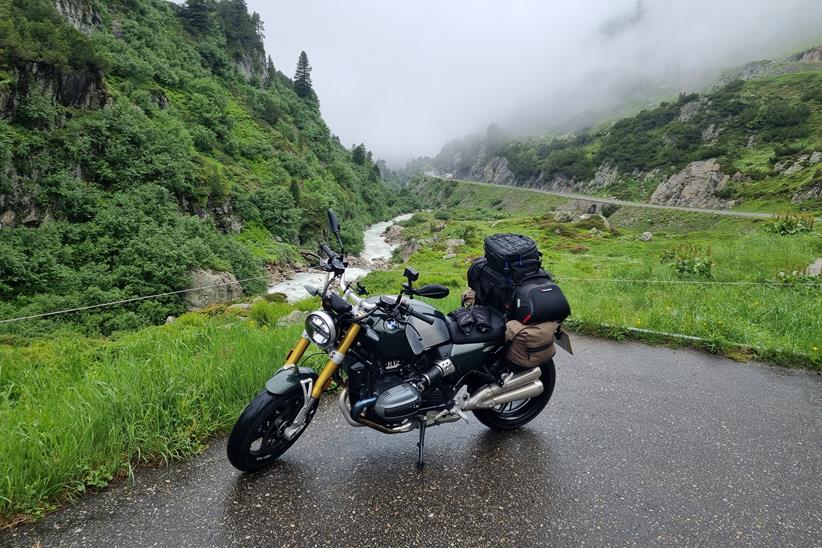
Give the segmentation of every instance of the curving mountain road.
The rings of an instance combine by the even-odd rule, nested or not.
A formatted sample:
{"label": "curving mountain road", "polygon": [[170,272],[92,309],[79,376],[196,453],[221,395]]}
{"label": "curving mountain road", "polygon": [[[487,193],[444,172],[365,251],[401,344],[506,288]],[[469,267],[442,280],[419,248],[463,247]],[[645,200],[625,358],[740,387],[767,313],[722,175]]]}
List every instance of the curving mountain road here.
{"label": "curving mountain road", "polygon": [[306,435],[268,472],[246,477],[232,469],[224,457],[224,440],[218,439],[199,457],[167,467],[137,470],[133,485],[123,483],[92,496],[33,525],[0,532],[0,545],[9,546],[181,546],[527,546],[640,544],[822,546],[822,376],[816,373],[737,363],[705,353],[575,337],[576,357],[558,354],[558,380],[554,398],[539,418],[518,433],[494,434],[472,419],[471,424],[453,423],[429,430],[426,467],[421,473],[414,468],[415,435],[391,436],[346,426],[332,400],[326,400]]}
{"label": "curving mountain road", "polygon": [[429,177],[440,179],[446,181],[496,187],[508,187],[573,199],[597,203],[612,204],[621,206],[654,209],[672,210],[748,218],[769,218],[775,215],[771,213],[751,212],[741,211],[664,205],[641,202],[633,202],[579,193],[572,193],[520,186],[499,184],[465,180],[448,179],[439,176],[427,175]]}

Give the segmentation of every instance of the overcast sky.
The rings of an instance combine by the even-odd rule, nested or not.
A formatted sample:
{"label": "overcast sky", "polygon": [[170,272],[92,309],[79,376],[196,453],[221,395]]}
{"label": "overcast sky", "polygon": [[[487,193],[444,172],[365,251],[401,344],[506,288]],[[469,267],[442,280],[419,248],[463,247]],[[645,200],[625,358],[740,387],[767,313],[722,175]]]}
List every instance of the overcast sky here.
{"label": "overcast sky", "polygon": [[572,115],[633,94],[645,94],[660,82],[675,90],[702,85],[715,69],[762,58],[783,55],[822,41],[822,0],[569,0],[355,0],[302,0],[294,2],[248,0],[249,9],[260,13],[265,25],[266,47],[276,66],[291,77],[300,51],[305,50],[313,67],[312,77],[324,117],[345,145],[361,142],[395,166],[412,156],[434,155],[445,142],[496,122],[510,132],[532,131]]}

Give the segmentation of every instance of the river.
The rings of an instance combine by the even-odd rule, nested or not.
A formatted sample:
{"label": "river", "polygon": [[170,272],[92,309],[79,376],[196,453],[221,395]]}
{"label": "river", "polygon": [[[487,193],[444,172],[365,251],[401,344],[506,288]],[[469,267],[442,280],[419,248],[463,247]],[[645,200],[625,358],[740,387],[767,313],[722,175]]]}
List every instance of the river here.
{"label": "river", "polygon": [[[364,248],[357,261],[358,266],[349,267],[346,271],[346,278],[350,280],[362,277],[373,270],[372,266],[375,261],[382,260],[388,260],[398,245],[387,242],[383,236],[386,229],[394,223],[410,219],[414,214],[403,214],[387,221],[377,223],[366,228],[364,232]],[[322,286],[326,278],[326,273],[312,269],[296,273],[286,279],[269,286],[268,293],[283,293],[289,302],[297,301],[309,296],[303,287],[307,285]]]}

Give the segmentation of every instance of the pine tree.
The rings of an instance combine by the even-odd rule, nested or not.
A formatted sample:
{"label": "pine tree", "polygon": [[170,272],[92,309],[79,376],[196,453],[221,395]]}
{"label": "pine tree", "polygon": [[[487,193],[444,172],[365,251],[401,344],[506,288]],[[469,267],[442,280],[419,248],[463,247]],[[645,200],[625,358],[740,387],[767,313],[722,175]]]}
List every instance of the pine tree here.
{"label": "pine tree", "polygon": [[353,148],[352,153],[352,159],[356,164],[360,165],[364,165],[366,161],[367,157],[367,152],[365,147],[363,143]]}
{"label": "pine tree", "polygon": [[187,28],[192,32],[202,34],[207,34],[213,29],[213,16],[216,11],[216,4],[214,0],[187,0],[181,14]]}
{"label": "pine tree", "polygon": [[263,82],[265,88],[269,88],[273,87],[276,76],[276,70],[271,57],[270,54],[267,58],[267,64]]}
{"label": "pine tree", "polygon": [[310,75],[311,69],[306,52],[302,51],[300,54],[294,79],[294,89],[298,96],[302,98],[314,98],[314,93]]}

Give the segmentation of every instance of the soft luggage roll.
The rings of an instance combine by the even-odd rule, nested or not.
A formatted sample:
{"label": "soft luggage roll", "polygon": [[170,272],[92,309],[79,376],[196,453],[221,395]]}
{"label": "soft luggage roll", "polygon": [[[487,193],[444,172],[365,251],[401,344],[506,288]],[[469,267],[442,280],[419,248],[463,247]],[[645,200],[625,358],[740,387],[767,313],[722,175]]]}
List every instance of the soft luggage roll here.
{"label": "soft luggage roll", "polygon": [[549,361],[556,353],[556,347],[554,343],[556,332],[560,324],[556,322],[544,322],[530,325],[526,325],[516,320],[506,322],[506,342],[508,346],[506,353],[506,358],[515,365],[527,368],[539,367]]}

